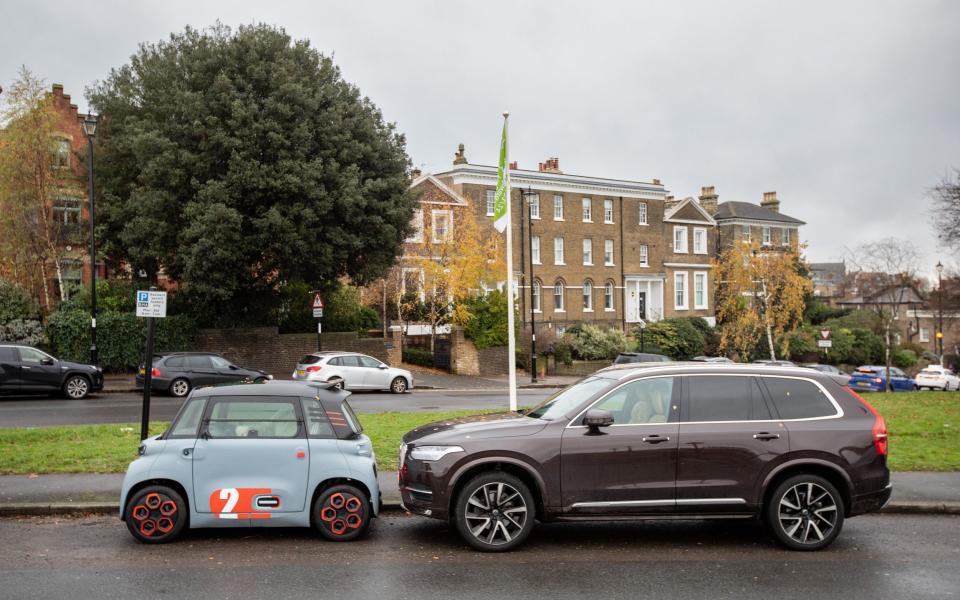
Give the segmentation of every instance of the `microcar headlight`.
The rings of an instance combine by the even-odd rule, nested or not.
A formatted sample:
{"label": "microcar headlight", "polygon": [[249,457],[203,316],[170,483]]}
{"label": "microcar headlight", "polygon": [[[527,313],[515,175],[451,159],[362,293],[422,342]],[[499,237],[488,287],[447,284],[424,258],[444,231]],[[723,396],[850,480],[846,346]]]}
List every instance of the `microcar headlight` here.
{"label": "microcar headlight", "polygon": [[409,455],[413,460],[430,461],[436,461],[451,453],[464,452],[463,448],[459,446],[419,446],[412,449]]}

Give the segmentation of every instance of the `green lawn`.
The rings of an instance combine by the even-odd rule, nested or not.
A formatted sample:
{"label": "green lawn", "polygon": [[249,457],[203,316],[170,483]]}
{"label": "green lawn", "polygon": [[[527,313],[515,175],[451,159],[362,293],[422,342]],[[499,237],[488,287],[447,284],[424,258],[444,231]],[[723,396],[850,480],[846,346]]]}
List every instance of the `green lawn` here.
{"label": "green lawn", "polygon": [[[139,426],[131,424],[118,425],[94,425],[21,429],[0,429],[0,474],[88,472],[103,473],[124,471],[129,461],[135,457],[139,439]],[[928,470],[944,471],[960,470],[960,393],[915,392],[890,394],[872,394],[864,396],[885,417],[890,433],[890,466],[895,471]],[[366,433],[372,438],[380,470],[395,470],[400,437],[407,431],[424,423],[473,413],[469,411],[365,414],[360,416]],[[156,422],[151,425],[151,433],[160,433],[167,423]]]}

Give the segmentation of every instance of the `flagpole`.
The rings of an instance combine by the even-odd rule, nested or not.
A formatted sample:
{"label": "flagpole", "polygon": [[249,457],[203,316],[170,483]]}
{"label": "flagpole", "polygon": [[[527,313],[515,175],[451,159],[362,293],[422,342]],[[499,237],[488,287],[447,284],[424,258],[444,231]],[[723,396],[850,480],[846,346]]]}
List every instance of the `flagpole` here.
{"label": "flagpole", "polygon": [[516,379],[516,354],[514,302],[513,267],[512,234],[512,219],[511,212],[512,198],[509,168],[510,163],[509,159],[508,112],[504,112],[504,144],[506,148],[504,166],[506,189],[506,253],[508,320],[508,369],[509,407],[512,412],[518,410]]}

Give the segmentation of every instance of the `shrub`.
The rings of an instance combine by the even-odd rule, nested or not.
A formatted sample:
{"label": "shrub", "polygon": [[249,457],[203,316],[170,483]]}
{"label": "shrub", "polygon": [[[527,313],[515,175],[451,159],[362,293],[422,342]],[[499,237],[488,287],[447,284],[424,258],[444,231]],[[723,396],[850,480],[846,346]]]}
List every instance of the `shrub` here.
{"label": "shrub", "polygon": [[405,363],[429,367],[434,367],[433,355],[429,350],[413,347],[409,347],[402,350],[402,359]]}
{"label": "shrub", "polygon": [[656,321],[648,324],[644,333],[660,348],[661,352],[674,360],[689,360],[704,353],[705,344],[703,336],[688,318],[671,318],[666,320]]}
{"label": "shrub", "polygon": [[[506,295],[499,291],[493,291],[484,296],[478,296],[467,298],[461,301],[470,315],[464,326],[465,337],[471,340],[478,349],[503,346],[508,345],[508,317]],[[526,338],[529,342],[529,330]]]}
{"label": "shrub", "polygon": [[851,309],[835,308],[818,299],[814,298],[807,304],[804,316],[804,320],[814,325],[819,325],[830,319],[837,319],[849,315]]}
{"label": "shrub", "polygon": [[861,328],[851,328],[850,332],[854,339],[846,361],[853,365],[880,364],[884,362],[884,342],[882,338],[869,329]]}
{"label": "shrub", "polygon": [[703,317],[687,317],[690,323],[699,331],[703,338],[704,342],[704,346],[702,354],[709,356],[716,356],[719,352],[719,342],[720,338],[719,333],[715,327],[710,326],[708,322]]}
{"label": "shrub", "polygon": [[[98,279],[97,284],[97,297],[98,313],[110,311],[135,313],[135,294],[138,289],[149,289],[149,284],[130,280],[112,279],[108,280]],[[91,304],[90,286],[82,286],[66,301],[60,304],[58,310],[84,310],[89,312]]]}
{"label": "shrub", "polygon": [[27,291],[14,283],[0,277],[0,326],[15,320],[37,320],[40,315],[39,307]]}
{"label": "shrub", "polygon": [[47,345],[47,339],[42,325],[39,320],[29,319],[15,319],[4,324],[0,323],[0,342],[5,342],[25,345],[29,346],[44,347]]}
{"label": "shrub", "polygon": [[589,324],[585,324],[579,327],[578,331],[573,337],[572,344],[574,353],[584,360],[592,360],[613,359],[620,352],[624,351],[627,345],[624,333],[618,329],[604,328]]}
{"label": "shrub", "polygon": [[916,365],[918,359],[916,354],[911,350],[902,348],[898,348],[893,351],[891,355],[891,361],[894,366],[903,369],[909,369]]}

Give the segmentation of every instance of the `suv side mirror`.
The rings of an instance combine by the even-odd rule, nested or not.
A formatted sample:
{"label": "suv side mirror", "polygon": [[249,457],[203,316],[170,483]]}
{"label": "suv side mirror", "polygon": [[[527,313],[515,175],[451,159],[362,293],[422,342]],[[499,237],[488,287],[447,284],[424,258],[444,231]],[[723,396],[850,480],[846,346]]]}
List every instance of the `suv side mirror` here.
{"label": "suv side mirror", "polygon": [[586,413],[583,419],[583,424],[589,428],[589,432],[594,434],[599,433],[599,427],[606,427],[614,424],[614,417],[610,411],[599,409],[589,409]]}
{"label": "suv side mirror", "polygon": [[54,364],[54,360],[52,358],[46,357],[48,358],[44,358],[41,360],[41,364],[44,365],[50,366]]}
{"label": "suv side mirror", "polygon": [[238,368],[236,365],[230,364],[229,367],[230,370],[238,370]]}

